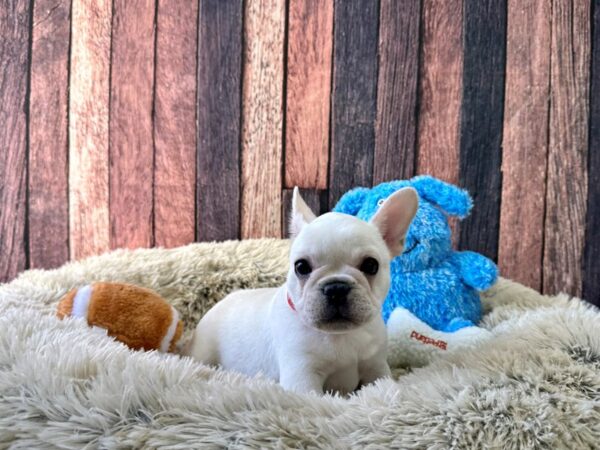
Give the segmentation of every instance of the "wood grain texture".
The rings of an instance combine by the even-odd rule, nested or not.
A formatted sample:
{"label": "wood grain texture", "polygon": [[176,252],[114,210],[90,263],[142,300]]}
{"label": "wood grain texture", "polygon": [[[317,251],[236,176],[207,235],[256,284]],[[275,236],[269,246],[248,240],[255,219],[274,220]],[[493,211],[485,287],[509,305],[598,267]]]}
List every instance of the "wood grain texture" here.
{"label": "wood grain texture", "polygon": [[506,0],[466,0],[464,4],[464,31],[463,97],[461,111],[460,168],[460,184],[472,194],[474,205],[470,216],[460,224],[459,247],[480,252],[497,261],[500,214],[502,143],[506,40]]}
{"label": "wood grain texture", "polygon": [[423,0],[422,11],[421,73],[419,83],[419,101],[417,174],[429,174],[451,183],[457,183],[459,171],[459,133],[463,62],[462,29],[463,22],[462,7],[462,0],[439,1],[435,0]]}
{"label": "wood grain texture", "polygon": [[463,246],[497,257],[502,274],[549,293],[566,291],[600,304],[600,2],[563,0],[326,0],[208,0],[176,2],[167,0],[5,0],[0,15],[0,282],[29,267],[52,267],[118,246],[178,246],[191,241],[286,235],[292,185],[301,184],[306,201],[316,209],[327,210],[347,188],[413,175],[413,169],[469,188],[477,201],[472,218],[452,237]]}
{"label": "wood grain texture", "polygon": [[110,44],[112,13],[111,1],[73,0],[72,7],[71,53],[70,60],[69,125],[69,215],[70,255],[73,260],[109,250],[109,203],[108,166],[109,140],[108,131],[110,60]]}
{"label": "wood grain texture", "polygon": [[10,280],[26,267],[27,262],[25,233],[26,229],[27,174],[26,152],[27,142],[27,129],[26,104],[28,81],[31,2],[23,0],[12,0],[4,3],[0,11],[0,86],[0,242],[0,282]]}
{"label": "wood grain texture", "polygon": [[198,127],[197,150],[197,239],[203,241],[234,239],[239,238],[240,224],[240,143],[241,99],[243,15],[242,0],[221,1],[217,0],[200,1],[198,40],[198,76],[197,119]]}
{"label": "wood grain texture", "polygon": [[505,100],[503,133],[501,214],[500,221],[498,261],[500,272],[506,277],[522,283],[537,290],[541,290],[545,194],[546,166],[548,143],[551,13],[553,0],[508,0],[508,9]]}
{"label": "wood grain texture", "polygon": [[410,178],[414,175],[415,163],[417,116],[417,99],[419,64],[419,43],[421,4],[420,0],[410,0],[403,2],[401,8],[392,0],[381,0],[379,18],[379,65],[377,107],[377,120],[376,124],[373,183],[375,184],[393,179]]}
{"label": "wood grain texture", "polygon": [[[307,189],[300,188],[300,193],[303,199],[306,203],[317,216],[322,214],[328,211],[328,207],[327,190]],[[286,238],[289,237],[289,228],[293,193],[293,189],[284,189],[282,193],[282,237]]]}
{"label": "wood grain texture", "polygon": [[155,0],[113,0],[113,16],[111,62],[110,137],[110,248],[128,248],[149,247],[153,245],[153,163],[154,151],[152,118],[154,75]]}
{"label": "wood grain texture", "polygon": [[31,268],[53,268],[59,266],[69,260],[68,199],[68,163],[67,159],[68,145],[68,79],[71,0],[39,0],[34,3],[29,118],[29,206],[28,210],[29,230],[29,262]]}
{"label": "wood grain texture", "polygon": [[583,298],[600,307],[600,176],[600,0],[593,0],[593,19],[592,23],[593,35],[592,39],[591,81],[589,127],[588,183],[587,212],[587,219],[585,241],[585,247],[583,267]]}
{"label": "wood grain texture", "polygon": [[155,149],[154,162],[154,237],[156,246],[174,247],[193,242],[195,238],[196,141],[196,78],[197,30],[198,2],[176,2],[165,0],[159,0],[157,4],[156,57],[154,96],[154,119],[153,124]]}
{"label": "wood grain texture", "polygon": [[377,66],[379,9],[377,1],[365,2],[354,0],[335,0],[333,95],[332,100],[332,143],[330,169],[329,207],[333,207],[342,194],[353,187],[371,185],[373,177],[373,158],[375,143],[375,127],[377,100]]}
{"label": "wood grain texture", "polygon": [[333,2],[317,0],[290,0],[289,5],[287,63],[287,78],[285,168],[285,185],[290,188],[297,186],[323,189],[327,187],[329,147],[329,131],[333,30]]}
{"label": "wood grain texture", "polygon": [[563,0],[554,0],[553,5],[552,20],[550,136],[549,144],[543,273],[543,293],[555,293],[563,291],[579,297],[582,292],[582,266],[586,218],[587,182],[588,115],[589,107],[590,33],[591,14],[589,2],[574,2]]}
{"label": "wood grain texture", "polygon": [[277,237],[281,235],[282,148],[283,84],[284,69],[283,63],[285,15],[285,0],[249,0],[245,2],[244,43],[244,51],[242,141],[242,188],[241,211],[241,238]]}

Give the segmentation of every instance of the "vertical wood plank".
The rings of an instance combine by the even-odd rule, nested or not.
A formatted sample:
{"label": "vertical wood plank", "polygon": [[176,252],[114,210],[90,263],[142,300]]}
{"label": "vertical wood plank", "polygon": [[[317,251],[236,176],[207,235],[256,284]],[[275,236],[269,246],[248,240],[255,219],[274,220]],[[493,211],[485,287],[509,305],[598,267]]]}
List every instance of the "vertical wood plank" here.
{"label": "vertical wood plank", "polygon": [[379,73],[378,80],[377,113],[373,183],[375,184],[393,179],[410,178],[415,174],[415,149],[417,121],[416,115],[419,66],[419,44],[421,0],[408,0],[400,7],[392,0],[381,0],[379,18]]}
{"label": "vertical wood plank", "polygon": [[336,0],[334,15],[334,61],[332,110],[332,142],[330,172],[329,204],[332,208],[342,194],[353,187],[372,184],[373,170],[373,158],[375,143],[375,133],[377,82],[378,73],[377,68],[379,1],[364,2],[356,0]]}
{"label": "vertical wood plank", "polygon": [[197,30],[198,3],[159,0],[157,4],[156,57],[154,103],[154,121],[153,125],[155,149],[154,164],[154,228],[155,246],[174,247],[193,242],[195,237],[196,138],[196,74]]}
{"label": "vertical wood plank", "polygon": [[290,0],[289,5],[289,24],[288,39],[286,120],[285,181],[287,188],[297,187],[326,189],[328,164],[331,75],[333,32],[333,2],[316,0]]}
{"label": "vertical wood plank", "polygon": [[24,0],[13,0],[4,3],[0,11],[0,89],[0,214],[0,281],[8,281],[25,269],[27,264],[25,231],[26,229],[27,135],[26,103],[28,82],[31,2]]}
{"label": "vertical wood plank", "polygon": [[103,252],[109,249],[108,172],[109,139],[108,135],[109,107],[110,44],[112,13],[111,1],[73,0],[72,13],[69,109],[69,216],[70,252],[71,258],[76,259]]}
{"label": "vertical wood plank", "polygon": [[541,290],[545,194],[546,165],[548,142],[549,93],[550,71],[550,48],[552,0],[508,0],[508,9],[506,69],[506,91],[504,112],[502,170],[502,194],[498,260],[500,271],[504,276],[520,282],[537,290]]}
{"label": "vertical wood plank", "polygon": [[242,41],[243,29],[242,24],[243,4],[242,0],[203,0],[199,3],[197,110],[198,136],[197,141],[197,238],[201,241],[235,239],[239,237],[240,223],[240,148]]}
{"label": "vertical wood plank", "polygon": [[277,237],[281,236],[282,140],[283,54],[284,48],[285,0],[247,0],[245,4],[244,43],[244,53],[245,61],[243,78],[242,169],[241,232],[242,238],[255,238],[267,236]]}
{"label": "vertical wood plank", "polygon": [[68,78],[71,0],[38,0],[34,4],[32,38],[31,87],[29,111],[29,256],[30,268],[52,268],[60,266],[69,259],[68,200],[68,164],[67,160],[68,144],[67,140],[68,130]]}
{"label": "vertical wood plank", "polygon": [[480,252],[493,259],[497,260],[500,212],[502,141],[505,69],[506,33],[506,0],[466,0],[464,4],[464,41],[463,96],[461,112],[460,166],[460,185],[471,192],[475,205],[470,216],[460,224],[459,247]]}
{"label": "vertical wood plank", "polygon": [[600,0],[593,0],[593,19],[592,23],[593,31],[591,77],[589,142],[588,175],[587,222],[586,230],[583,275],[583,298],[600,307],[600,177]]}
{"label": "vertical wood plank", "polygon": [[127,248],[150,247],[153,243],[153,161],[154,153],[152,115],[154,74],[155,16],[155,0],[114,0],[113,6],[114,10],[112,36],[110,116],[110,248]]}
{"label": "vertical wood plank", "polygon": [[439,1],[435,0],[423,0],[422,15],[421,71],[419,89],[418,147],[417,171],[420,174],[430,174],[451,183],[457,183],[459,170],[459,132],[463,58],[462,53],[462,24],[463,20],[462,0]]}
{"label": "vertical wood plank", "polygon": [[590,2],[575,2],[564,0],[554,0],[552,14],[551,89],[550,126],[544,250],[543,275],[543,288],[545,293],[565,292],[581,297],[582,283],[582,267],[587,195],[587,164],[590,52],[590,29],[591,19]]}
{"label": "vertical wood plank", "polygon": [[[303,199],[315,214],[318,216],[328,211],[327,204],[327,190],[307,189],[300,188],[300,193]],[[289,226],[293,193],[293,189],[284,189],[282,195],[282,237],[286,238],[289,237]]]}

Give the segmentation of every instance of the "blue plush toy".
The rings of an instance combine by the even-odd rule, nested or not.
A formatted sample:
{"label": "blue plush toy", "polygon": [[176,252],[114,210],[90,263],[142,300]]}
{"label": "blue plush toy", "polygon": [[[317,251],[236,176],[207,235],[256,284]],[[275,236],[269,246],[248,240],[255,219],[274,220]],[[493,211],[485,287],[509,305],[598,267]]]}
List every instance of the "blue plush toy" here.
{"label": "blue plush toy", "polygon": [[[393,328],[407,334],[408,339],[446,351],[453,341],[459,348],[461,341],[476,341],[486,330],[474,328],[481,318],[481,305],[479,292],[488,289],[497,279],[497,269],[493,262],[480,254],[468,251],[459,252],[452,249],[451,234],[447,216],[466,217],[472,206],[471,197],[466,191],[430,176],[418,176],[411,179],[387,182],[371,188],[356,188],[344,194],[333,211],[354,215],[364,220],[369,220],[386,198],[399,189],[408,186],[413,187],[419,195],[419,208],[407,234],[404,252],[393,260],[391,266],[391,287],[383,307],[383,315],[390,331],[390,318],[395,312],[398,320],[402,320],[402,324],[396,324]],[[469,331],[458,334],[453,333],[468,327]],[[410,358],[404,362],[416,362]],[[405,329],[408,322],[410,329]],[[466,337],[457,339],[458,335]]]}

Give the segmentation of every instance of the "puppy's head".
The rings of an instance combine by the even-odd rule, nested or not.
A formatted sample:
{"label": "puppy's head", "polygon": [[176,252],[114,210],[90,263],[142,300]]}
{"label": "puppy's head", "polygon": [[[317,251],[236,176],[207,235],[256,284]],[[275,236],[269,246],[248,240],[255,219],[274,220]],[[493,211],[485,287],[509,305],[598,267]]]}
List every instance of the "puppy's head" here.
{"label": "puppy's head", "polygon": [[418,207],[418,198],[415,190],[411,188],[401,189],[387,199],[369,223],[349,215],[338,213],[327,213],[317,218],[303,200],[296,187],[293,195],[291,219],[291,234],[293,239],[290,258],[290,269],[287,281],[288,294],[298,314],[306,325],[328,332],[345,332],[365,324],[381,311],[381,306],[390,286],[390,260],[402,252],[406,233]]}

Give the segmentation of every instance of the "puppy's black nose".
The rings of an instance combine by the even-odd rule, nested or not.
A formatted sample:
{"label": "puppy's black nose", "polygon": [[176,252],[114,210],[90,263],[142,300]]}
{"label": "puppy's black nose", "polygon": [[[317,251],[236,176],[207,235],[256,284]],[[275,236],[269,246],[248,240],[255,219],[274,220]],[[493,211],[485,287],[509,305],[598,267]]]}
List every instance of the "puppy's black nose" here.
{"label": "puppy's black nose", "polygon": [[322,290],[323,294],[327,297],[328,300],[336,302],[344,301],[352,288],[352,286],[346,282],[334,281],[323,285]]}

